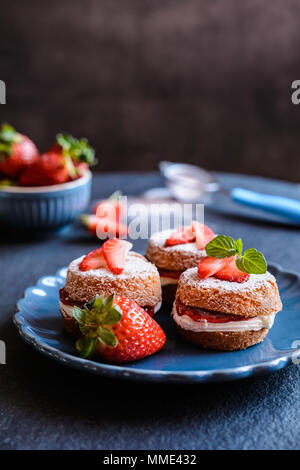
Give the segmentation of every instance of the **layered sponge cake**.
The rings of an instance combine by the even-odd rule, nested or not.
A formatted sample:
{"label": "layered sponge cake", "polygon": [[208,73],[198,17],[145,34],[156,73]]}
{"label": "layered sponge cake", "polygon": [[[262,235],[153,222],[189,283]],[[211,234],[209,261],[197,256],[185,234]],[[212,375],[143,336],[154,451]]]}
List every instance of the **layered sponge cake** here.
{"label": "layered sponge cake", "polygon": [[[135,252],[128,251],[125,253],[124,260],[121,260],[122,268],[116,263],[112,266],[109,262],[111,258],[105,258],[102,251],[110,253],[108,249],[111,245],[119,251],[122,244],[128,243],[123,240],[111,239],[104,244],[100,249],[95,250],[84,257],[81,257],[71,262],[68,269],[65,287],[60,290],[60,309],[65,327],[70,334],[76,334],[78,327],[74,319],[72,314],[74,306],[83,307],[84,304],[97,295],[103,294],[108,296],[114,293],[118,295],[135,301],[138,305],[142,307],[152,316],[158,311],[161,305],[162,297],[159,273],[154,265],[148,261],[141,255]],[[115,251],[112,257],[115,261]]]}
{"label": "layered sponge cake", "polygon": [[[197,267],[185,271],[180,277],[172,313],[173,319],[182,337],[192,343],[216,350],[231,351],[246,348],[262,341],[272,326],[276,315],[282,308],[279,292],[274,276],[268,272],[259,275],[253,274],[236,277],[237,281],[227,281],[229,268],[220,272],[220,279],[213,276],[201,279]],[[230,269],[235,270],[233,275],[237,276],[237,269],[231,265]]]}
{"label": "layered sponge cake", "polygon": [[[175,296],[179,278],[183,271],[187,269],[195,266],[206,256],[205,245],[215,236],[212,230],[207,227],[196,222],[192,222],[191,226],[187,227],[182,227],[177,230],[168,230],[156,233],[149,239],[145,257],[157,266],[159,272],[163,295],[163,300],[169,303],[173,303]],[[200,230],[196,230],[197,226]]]}

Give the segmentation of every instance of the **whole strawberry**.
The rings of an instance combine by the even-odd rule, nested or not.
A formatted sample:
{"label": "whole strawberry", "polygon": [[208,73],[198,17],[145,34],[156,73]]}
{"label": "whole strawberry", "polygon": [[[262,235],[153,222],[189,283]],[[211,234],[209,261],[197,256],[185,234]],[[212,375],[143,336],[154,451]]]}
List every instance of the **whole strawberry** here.
{"label": "whole strawberry", "polygon": [[39,159],[32,165],[25,170],[21,175],[19,181],[22,186],[44,186],[64,183],[70,180],[69,172],[64,160],[61,154],[53,152],[48,152],[41,155]]}
{"label": "whole strawberry", "polygon": [[164,346],[166,339],[165,333],[152,317],[133,301],[127,298],[121,297],[113,294],[106,298],[102,294],[95,297],[83,306],[83,310],[75,306],[73,310],[73,317],[77,320],[82,336],[76,343],[76,347],[80,353],[81,357],[86,358],[93,356],[101,358],[112,363],[121,363],[133,361],[144,358],[157,352]]}
{"label": "whole strawberry", "polygon": [[94,149],[90,146],[88,141],[86,138],[82,138],[78,139],[70,135],[61,133],[56,135],[56,142],[49,152],[52,151],[62,156],[65,162],[65,165],[68,171],[70,179],[76,179],[82,176],[87,170],[89,166],[95,164],[95,153]]}
{"label": "whole strawberry", "polygon": [[10,177],[16,178],[25,169],[38,160],[39,154],[38,150],[33,142],[27,137],[17,132],[13,127],[8,124],[3,124],[0,131],[0,172]]}

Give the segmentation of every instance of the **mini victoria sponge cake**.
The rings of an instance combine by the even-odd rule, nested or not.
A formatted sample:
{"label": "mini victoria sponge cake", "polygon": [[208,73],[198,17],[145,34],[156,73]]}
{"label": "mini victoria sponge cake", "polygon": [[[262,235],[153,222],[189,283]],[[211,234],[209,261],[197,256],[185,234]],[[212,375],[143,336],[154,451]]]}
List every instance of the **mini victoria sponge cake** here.
{"label": "mini victoria sponge cake", "polygon": [[75,336],[78,329],[78,325],[72,314],[74,306],[82,307],[84,303],[103,292],[105,296],[115,293],[120,296],[133,300],[142,307],[152,316],[160,309],[162,297],[159,274],[155,266],[138,253],[132,251],[127,253],[125,266],[122,274],[114,274],[107,268],[100,268],[83,271],[79,268],[84,257],[81,257],[71,262],[68,268],[65,287],[60,290],[60,301],[59,303],[65,329],[72,335]]}
{"label": "mini victoria sponge cake", "polygon": [[174,300],[179,278],[182,272],[189,268],[196,266],[206,255],[205,249],[199,250],[196,241],[189,243],[179,244],[172,246],[166,246],[166,241],[175,230],[167,230],[156,233],[149,239],[145,256],[150,261],[155,264],[158,269],[160,276],[163,296],[163,300],[172,304]]}
{"label": "mini victoria sponge cake", "polygon": [[217,350],[230,351],[246,348],[262,341],[273,324],[275,315],[283,308],[275,278],[269,272],[259,275],[251,274],[248,281],[243,283],[223,281],[212,277],[200,280],[196,267],[185,271],[180,277],[172,312],[173,319],[182,337],[188,341],[203,347]]}

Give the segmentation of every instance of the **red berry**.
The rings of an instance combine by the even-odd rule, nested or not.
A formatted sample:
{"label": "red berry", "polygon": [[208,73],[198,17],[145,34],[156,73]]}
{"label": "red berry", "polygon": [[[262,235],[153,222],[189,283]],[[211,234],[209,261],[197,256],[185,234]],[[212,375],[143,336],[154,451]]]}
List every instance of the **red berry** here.
{"label": "red berry", "polygon": [[235,282],[242,283],[247,281],[250,277],[250,275],[239,270],[236,265],[235,260],[235,258],[233,258],[220,270],[213,275],[218,279],[227,281],[231,282]]}
{"label": "red berry", "polygon": [[95,352],[109,362],[116,363],[122,363],[141,359],[153,354],[160,350],[164,345],[166,340],[166,336],[164,332],[154,319],[132,300],[123,297],[115,296],[115,303],[122,309],[122,317],[120,321],[110,327],[119,342],[116,347],[104,345],[101,341],[97,341]]}
{"label": "red berry", "polygon": [[70,180],[69,173],[62,155],[58,153],[54,152],[48,152],[43,154],[42,154],[38,160],[24,172],[22,174],[20,178],[20,184],[26,186],[41,186],[57,184],[61,184],[66,182]]}
{"label": "red berry", "polygon": [[229,258],[217,259],[219,258],[210,257],[206,257],[202,259],[198,265],[198,274],[201,279],[205,279],[214,275],[223,268],[224,268],[227,263]]}
{"label": "red berry", "polygon": [[214,233],[209,227],[196,221],[192,221],[192,229],[196,236],[196,240],[197,246],[199,250],[204,250],[206,246],[211,240],[215,238],[216,235]]}
{"label": "red berry", "polygon": [[100,248],[99,248],[88,253],[83,259],[80,264],[79,269],[82,271],[87,271],[93,269],[106,268],[107,266],[103,253],[103,250],[101,246]]}
{"label": "red berry", "polygon": [[112,273],[117,274],[121,274],[124,269],[126,261],[126,256],[128,252],[131,249],[132,245],[129,241],[113,238],[106,241],[103,245],[103,253],[108,267]]}
{"label": "red berry", "polygon": [[174,232],[172,233],[165,243],[165,246],[172,246],[180,244],[184,244],[193,242],[197,239],[195,234],[190,227],[184,226],[179,228]]}
{"label": "red berry", "polygon": [[16,177],[20,175],[20,173],[37,161],[39,156],[39,153],[34,143],[27,137],[16,132],[16,138],[19,139],[15,142],[11,143],[10,150],[10,154],[0,153],[0,171],[4,174],[11,177]]}

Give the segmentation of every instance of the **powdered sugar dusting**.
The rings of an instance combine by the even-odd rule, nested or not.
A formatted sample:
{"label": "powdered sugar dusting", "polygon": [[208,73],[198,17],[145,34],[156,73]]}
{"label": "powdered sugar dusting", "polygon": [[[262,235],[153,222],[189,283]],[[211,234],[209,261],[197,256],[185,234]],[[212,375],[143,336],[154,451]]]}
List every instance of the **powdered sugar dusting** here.
{"label": "powdered sugar dusting", "polygon": [[196,266],[206,254],[205,250],[199,250],[196,243],[197,242],[176,245],[172,246],[165,246],[166,241],[175,230],[166,230],[164,231],[155,233],[149,240],[146,253],[146,257],[157,266],[162,269],[180,271]]}
{"label": "powdered sugar dusting", "polygon": [[134,252],[128,252],[126,259],[126,264],[123,273],[119,274],[114,274],[107,268],[94,269],[87,271],[81,271],[79,267],[82,257],[75,260],[69,265],[65,287],[70,298],[74,300],[87,301],[103,292],[106,296],[115,293],[123,297],[129,298],[135,301],[142,306],[154,306],[161,301],[161,289],[159,273],[156,267],[145,259],[142,255]]}
{"label": "powdered sugar dusting", "polygon": [[84,256],[81,257],[71,262],[69,266],[69,270],[75,274],[79,275],[83,278],[101,278],[104,276],[107,278],[117,278],[121,280],[132,279],[143,276],[157,273],[156,267],[148,261],[141,255],[132,251],[127,254],[125,267],[123,273],[117,275],[113,273],[107,268],[92,269],[87,271],[80,271],[79,266]]}
{"label": "powdered sugar dusting", "polygon": [[163,248],[168,252],[190,252],[200,254],[203,256],[207,256],[205,250],[199,250],[197,246],[196,242],[189,243],[176,245],[172,246],[165,246],[166,241],[174,231],[175,230],[166,230],[164,231],[155,233],[150,239],[150,243],[157,247],[158,248]]}
{"label": "powdered sugar dusting", "polygon": [[225,281],[210,277],[206,279],[200,279],[199,277],[197,268],[191,268],[182,273],[180,277],[180,281],[185,287],[189,287],[196,288],[197,286],[201,286],[201,290],[206,289],[218,289],[218,291],[230,292],[235,293],[248,292],[255,291],[268,282],[276,283],[276,281],[273,275],[268,272],[264,274],[259,275],[251,274],[249,280],[242,283]]}

